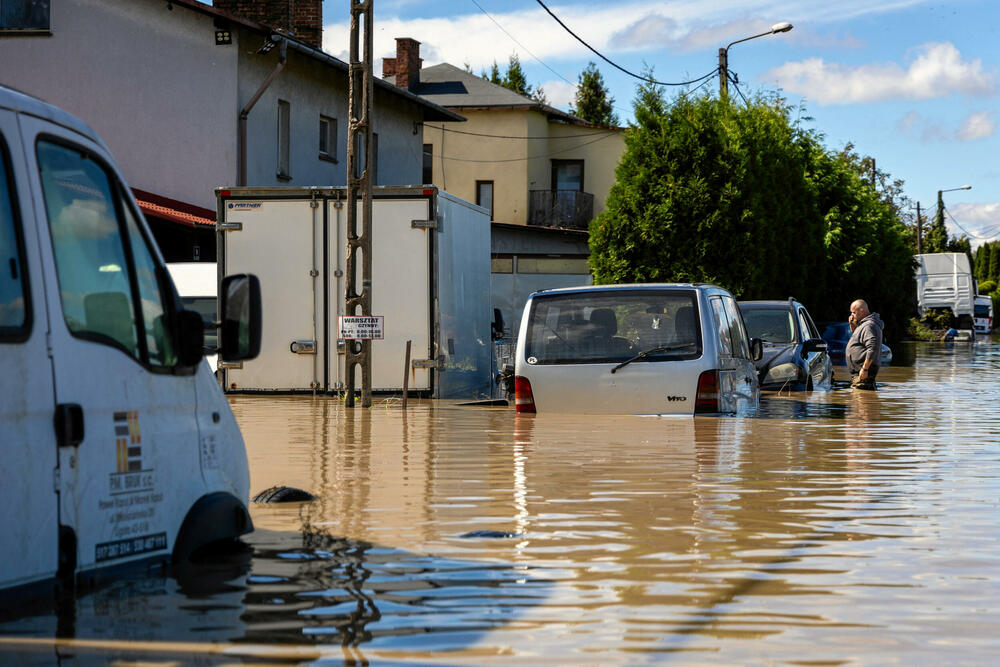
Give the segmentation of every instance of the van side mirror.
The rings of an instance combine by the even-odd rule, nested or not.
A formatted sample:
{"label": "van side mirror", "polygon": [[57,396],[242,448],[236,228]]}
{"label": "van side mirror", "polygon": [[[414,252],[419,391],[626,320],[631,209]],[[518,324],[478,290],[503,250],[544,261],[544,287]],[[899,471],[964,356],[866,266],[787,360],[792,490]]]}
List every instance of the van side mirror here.
{"label": "van side mirror", "polygon": [[755,362],[761,359],[763,355],[763,343],[762,339],[758,338],[752,338],[750,342],[751,354],[751,359]]}
{"label": "van side mirror", "polygon": [[224,361],[236,361],[253,359],[258,356],[261,345],[261,297],[259,279],[253,274],[237,274],[224,277],[220,286],[219,303],[220,324],[219,349],[220,358]]}
{"label": "van side mirror", "polygon": [[196,312],[187,310],[181,310],[177,312],[178,336],[177,354],[179,365],[189,367],[199,364],[204,357],[204,334],[205,326],[201,315]]}
{"label": "van side mirror", "polygon": [[498,308],[493,308],[494,318],[491,326],[492,340],[502,340],[504,337],[504,322],[501,310]]}

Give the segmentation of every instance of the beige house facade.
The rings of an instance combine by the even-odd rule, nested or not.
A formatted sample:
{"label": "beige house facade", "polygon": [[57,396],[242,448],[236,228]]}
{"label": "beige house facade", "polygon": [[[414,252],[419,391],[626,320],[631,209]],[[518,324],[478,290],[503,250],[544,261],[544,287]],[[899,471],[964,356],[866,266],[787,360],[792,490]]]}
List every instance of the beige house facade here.
{"label": "beige house facade", "polygon": [[624,150],[624,129],[598,126],[509,90],[447,63],[420,69],[419,43],[409,38],[397,39],[397,57],[383,60],[383,76],[427,100],[465,116],[467,123],[423,123],[424,157],[423,180],[491,210],[494,222],[585,230],[591,219],[605,209],[606,198],[615,178],[615,169]]}

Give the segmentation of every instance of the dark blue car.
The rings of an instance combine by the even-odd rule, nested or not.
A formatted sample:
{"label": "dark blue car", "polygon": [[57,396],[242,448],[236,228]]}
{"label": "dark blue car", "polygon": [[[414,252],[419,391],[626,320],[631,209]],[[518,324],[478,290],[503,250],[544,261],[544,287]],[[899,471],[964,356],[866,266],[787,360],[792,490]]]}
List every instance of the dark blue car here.
{"label": "dark blue car", "polygon": [[815,388],[828,388],[832,385],[833,375],[826,342],[820,337],[818,329],[803,305],[794,298],[783,301],[747,301],[738,303],[750,337],[761,339],[763,343],[763,354],[756,364],[760,388],[764,390],[780,390],[809,391]]}
{"label": "dark blue car", "polygon": [[[834,322],[820,322],[819,327],[822,332],[822,338],[827,342],[829,355],[833,364],[845,365],[845,349],[851,335],[849,324],[845,321],[836,321]],[[892,359],[892,350],[883,343],[880,358],[880,366],[888,366]]]}

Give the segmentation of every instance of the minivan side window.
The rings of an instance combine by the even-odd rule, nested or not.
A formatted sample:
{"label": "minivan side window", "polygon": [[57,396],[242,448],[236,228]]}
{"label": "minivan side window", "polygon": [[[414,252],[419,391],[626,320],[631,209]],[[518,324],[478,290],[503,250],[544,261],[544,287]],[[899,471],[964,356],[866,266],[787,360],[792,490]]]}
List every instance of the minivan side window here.
{"label": "minivan side window", "polygon": [[81,150],[42,139],[36,149],[50,231],[52,239],[64,318],[72,335],[119,348],[134,358],[156,367],[176,364],[176,358],[162,284],[158,281],[155,262],[135,217],[121,194],[117,180],[96,160]]}
{"label": "minivan side window", "polygon": [[721,354],[730,356],[733,354],[729,323],[721,297],[712,297],[710,300],[717,330],[717,334],[720,345]]}
{"label": "minivan side window", "polygon": [[723,296],[722,300],[724,304],[728,318],[731,338],[733,346],[734,356],[750,359],[749,342],[748,337],[737,305],[734,299],[728,296]]}
{"label": "minivan side window", "polygon": [[24,249],[20,231],[20,222],[17,209],[13,176],[6,144],[0,138],[0,340],[23,340],[30,328],[30,311],[27,301],[27,279],[24,258]]}

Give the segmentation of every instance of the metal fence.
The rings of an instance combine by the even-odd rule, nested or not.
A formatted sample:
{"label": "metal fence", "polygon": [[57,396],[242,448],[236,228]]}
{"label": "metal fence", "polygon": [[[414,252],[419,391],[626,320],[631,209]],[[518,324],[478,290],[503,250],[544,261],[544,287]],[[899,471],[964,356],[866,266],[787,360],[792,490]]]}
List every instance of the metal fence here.
{"label": "metal fence", "polygon": [[553,227],[576,229],[587,229],[593,217],[593,206],[594,198],[592,194],[577,190],[529,190],[530,200],[528,224],[536,226]]}

